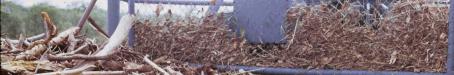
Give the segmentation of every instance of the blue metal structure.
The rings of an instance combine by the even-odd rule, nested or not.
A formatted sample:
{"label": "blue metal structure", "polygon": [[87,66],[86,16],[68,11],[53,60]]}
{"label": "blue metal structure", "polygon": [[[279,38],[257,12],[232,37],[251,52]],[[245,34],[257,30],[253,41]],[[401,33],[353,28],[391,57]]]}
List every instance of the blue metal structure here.
{"label": "blue metal structure", "polygon": [[287,13],[287,9],[289,8],[291,4],[291,0],[235,0],[234,6],[234,10],[233,15],[234,15],[235,23],[233,26],[234,31],[240,34],[244,33],[245,37],[246,38],[248,43],[259,44],[272,43],[277,44],[281,43],[285,43],[284,35],[285,33],[283,27],[285,21],[285,17]]}
{"label": "blue metal structure", "polygon": [[[444,75],[454,75],[454,3],[450,3],[449,17],[448,38],[448,53],[446,65],[447,69],[446,73],[430,73],[424,72],[420,73],[414,72],[390,71],[369,71],[347,70],[310,70],[306,69],[284,68],[258,67],[227,65],[217,65],[216,67],[221,70],[237,70],[241,69],[246,70],[259,70],[253,73],[263,74],[284,75],[302,75],[300,74],[307,75]],[[291,4],[287,2],[284,2],[289,0],[236,0],[240,4],[228,3],[222,3],[218,4],[216,1],[216,5],[234,5],[236,10],[240,9],[246,10],[238,7],[242,7],[252,9],[258,9],[264,12],[242,11],[235,12],[238,14],[246,13],[245,14],[250,14],[254,17],[259,18],[265,18],[261,21],[267,21],[264,23],[258,23],[246,21],[244,28],[261,29],[261,30],[245,30],[253,33],[259,31],[263,31],[267,32],[267,27],[272,27],[270,31],[277,31],[272,29],[277,26],[278,23],[271,23],[273,21],[277,19],[260,16],[261,15],[274,15],[268,17],[276,17],[280,18],[279,15],[281,13],[275,13],[271,11],[265,10],[264,8],[268,8],[269,10],[273,10],[276,12],[283,12],[286,10],[278,9],[269,9],[268,6],[273,6],[277,6],[277,8],[288,8],[280,4]],[[147,3],[160,3],[170,4],[193,5],[210,5],[210,2],[206,1],[179,0],[129,0],[129,14],[134,14],[134,2]],[[120,0],[109,0],[108,3],[108,34],[111,35],[115,29],[119,19],[119,4]],[[258,37],[269,37],[263,34],[253,35],[252,39],[253,38]],[[258,25],[249,25],[252,24],[264,24],[264,26],[260,26],[256,27]],[[258,7],[254,7],[256,4],[264,7],[262,8]],[[251,18],[245,18],[239,20],[251,20]],[[275,41],[268,41],[271,42],[276,42],[275,38],[269,38]],[[280,35],[277,33],[273,32],[269,32],[270,33]],[[132,33],[129,39],[133,38]],[[266,4],[259,4],[262,3],[268,3],[267,7]],[[275,3],[278,5],[269,5]],[[252,13],[259,14],[259,15],[255,15]],[[258,41],[263,42],[263,39]],[[199,64],[194,66],[200,66]],[[239,16],[243,16],[243,15],[236,15]],[[245,17],[249,15],[244,15]],[[270,24],[267,26],[268,23],[272,24]],[[249,5],[251,6],[244,6]],[[129,43],[132,44],[133,42]],[[276,37],[277,38],[281,37]]]}
{"label": "blue metal structure", "polygon": [[449,16],[449,20],[448,33],[448,49],[447,64],[446,63],[447,71],[447,75],[454,75],[454,2],[453,2],[454,0],[450,0]]}
{"label": "blue metal structure", "polygon": [[107,30],[109,37],[112,35],[116,28],[119,22],[120,14],[120,9],[119,11],[120,4],[120,0],[110,0],[107,2],[108,4],[107,12],[108,10],[107,17]]}

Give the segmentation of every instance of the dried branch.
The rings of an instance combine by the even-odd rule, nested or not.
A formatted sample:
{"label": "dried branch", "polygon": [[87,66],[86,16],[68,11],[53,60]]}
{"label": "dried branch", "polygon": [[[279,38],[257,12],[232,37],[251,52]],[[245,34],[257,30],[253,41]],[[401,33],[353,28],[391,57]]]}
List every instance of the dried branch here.
{"label": "dried branch", "polygon": [[155,63],[153,62],[149,59],[148,58],[149,55],[145,55],[143,59],[144,59],[145,63],[146,62],[154,68],[161,72],[162,73],[164,74],[162,75],[171,75],[169,73],[164,70],[164,69],[160,67]]}
{"label": "dried branch", "polygon": [[16,46],[16,48],[23,48],[23,43],[24,45],[25,38],[23,34],[19,34],[19,42]]}
{"label": "dried branch", "polygon": [[71,60],[76,59],[91,60],[105,60],[110,59],[108,58],[112,55],[102,56],[95,56],[89,55],[77,54],[73,54],[75,55],[67,56],[61,56],[49,55],[47,56],[48,60],[55,61]]}
{"label": "dried branch", "polygon": [[78,39],[76,39],[74,34],[70,35],[69,34],[68,39],[69,45],[67,51],[73,51],[74,50],[76,46],[78,41],[76,40]]}
{"label": "dried branch", "polygon": [[[26,40],[24,42],[25,45],[29,46],[31,44],[27,41],[31,41],[31,42],[41,39],[43,39],[46,35],[47,34],[43,33],[41,34],[40,34],[26,38]],[[19,43],[19,40],[16,40],[8,39],[11,44],[15,44]]]}
{"label": "dried branch", "polygon": [[88,20],[90,24],[90,26],[103,36],[103,37],[108,38],[108,36],[105,31],[103,31],[95,21],[96,20],[94,20],[90,17],[88,17]]}
{"label": "dried branch", "polygon": [[135,16],[131,15],[125,15],[127,16],[123,16],[120,21],[118,26],[111,37],[109,38],[108,42],[101,51],[100,51],[96,54],[94,55],[97,56],[104,56],[110,54],[114,52],[113,50],[119,47],[121,43],[125,40],[128,34],[130,29],[131,29],[133,23],[136,19],[135,20]]}
{"label": "dried branch", "polygon": [[44,42],[42,43],[47,43],[56,35],[58,31],[55,25],[50,18],[47,12],[41,12],[41,16],[42,16],[44,22],[43,22],[45,26],[44,26],[47,31],[46,32],[46,37]]}
{"label": "dried branch", "polygon": [[295,42],[294,41],[296,34],[295,36],[299,23],[299,17],[296,22],[295,26],[293,30],[292,39],[290,39],[290,42],[286,49],[287,50],[289,50],[291,45]]}
{"label": "dried branch", "polygon": [[32,50],[28,50],[22,53],[17,56],[16,55],[16,60],[33,59],[36,59],[36,55],[37,56],[41,55],[45,50],[46,52],[47,46],[43,45],[44,44],[40,44],[38,45],[37,45],[32,48],[30,49]]}
{"label": "dried branch", "polygon": [[86,69],[93,67],[96,67],[93,65],[86,65],[88,66],[84,66],[76,69],[63,71],[55,72],[46,73],[36,74],[37,75],[74,75],[85,74],[82,72]]}
{"label": "dried branch", "polygon": [[55,37],[50,40],[47,44],[50,45],[55,45],[59,44],[68,38],[69,35],[72,35],[76,33],[76,31],[80,29],[79,27],[74,27],[70,28],[60,33]]}
{"label": "dried branch", "polygon": [[[116,30],[113,34],[111,38],[109,38],[108,42],[105,47],[101,50],[95,53],[94,56],[107,56],[114,53],[115,52],[114,50],[120,46],[121,42],[123,42],[126,38],[130,29],[131,28],[133,23],[136,19],[135,16],[131,15],[126,15],[122,17]],[[85,67],[93,65],[96,62],[92,61],[86,61],[82,63],[82,65],[78,68],[73,70],[69,70],[65,72],[71,72],[79,70],[81,68],[85,68]],[[76,28],[78,28],[77,26]]]}
{"label": "dried branch", "polygon": [[127,75],[127,72],[123,71],[84,71],[84,73],[83,71],[81,75]]}
{"label": "dried branch", "polygon": [[75,34],[78,35],[83,27],[83,25],[84,25],[92,10],[95,5],[97,0],[92,0],[86,10],[85,10],[83,15],[80,19],[78,23],[78,27],[81,28],[77,30]]}
{"label": "dried branch", "polygon": [[89,45],[88,43],[84,43],[84,44],[75,50],[70,52],[66,53],[57,54],[57,56],[61,56],[72,55],[76,53],[81,51]]}

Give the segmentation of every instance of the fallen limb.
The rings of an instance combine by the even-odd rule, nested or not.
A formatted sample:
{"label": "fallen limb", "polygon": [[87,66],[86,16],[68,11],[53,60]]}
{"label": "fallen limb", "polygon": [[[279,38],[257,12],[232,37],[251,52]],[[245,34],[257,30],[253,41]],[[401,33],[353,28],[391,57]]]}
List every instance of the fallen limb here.
{"label": "fallen limb", "polygon": [[127,75],[127,72],[121,71],[83,71],[81,75]]}
{"label": "fallen limb", "polygon": [[43,17],[43,21],[45,22],[43,22],[45,26],[44,26],[46,30],[46,37],[44,42],[42,43],[47,43],[56,35],[58,31],[55,25],[51,20],[48,14],[46,13],[48,12],[41,12],[41,16]]}
{"label": "fallen limb", "polygon": [[155,63],[153,62],[149,59],[148,58],[149,55],[145,55],[144,58],[143,58],[145,62],[146,62],[154,68],[156,69],[164,75],[171,75],[169,73],[164,70],[164,69],[160,67]]}
{"label": "fallen limb", "polygon": [[[41,34],[40,34],[26,38],[26,42],[25,40],[24,43],[26,46],[29,40],[31,42],[41,39],[43,39],[46,35],[47,34],[43,33]],[[19,40],[15,40],[9,39],[9,42],[13,44],[15,44],[19,43]]]}
{"label": "fallen limb", "polygon": [[95,5],[97,0],[91,0],[90,4],[89,5],[85,11],[84,12],[83,16],[79,19],[78,26],[80,29],[77,30],[75,34],[78,35],[83,27],[83,25],[84,25],[92,10]]}
{"label": "fallen limb", "polygon": [[17,57],[16,55],[16,60],[32,59],[36,59],[36,57],[40,55],[45,51],[46,51],[47,48],[48,47],[42,44],[38,44],[40,45],[37,45],[32,48],[30,49],[32,50],[28,50],[22,53],[20,53]]}
{"label": "fallen limb", "polygon": [[[95,53],[94,56],[106,56],[115,52],[114,50],[119,47],[121,43],[125,40],[131,27],[132,27],[133,22],[137,19],[134,18],[136,17],[132,15],[126,15],[122,17],[116,30],[113,34],[111,38],[109,38],[108,42],[104,47],[103,49]],[[84,61],[78,68],[71,70],[67,70],[70,71],[76,71],[80,69],[80,68],[84,68],[88,66],[92,65],[96,62],[94,61]],[[50,73],[54,73],[56,72],[52,72]],[[76,28],[78,28],[77,26]]]}
{"label": "fallen limb", "polygon": [[89,55],[77,54],[73,54],[75,55],[67,56],[61,56],[49,55],[47,56],[48,60],[55,61],[71,60],[76,59],[91,60],[108,60],[110,55],[104,56],[95,56]]}
{"label": "fallen limb", "polygon": [[66,53],[57,54],[57,56],[61,56],[72,55],[78,52],[79,52],[89,45],[88,43],[84,43],[84,44],[75,50],[70,52]]}
{"label": "fallen limb", "polygon": [[76,69],[63,71],[55,72],[46,73],[36,74],[37,75],[79,75],[84,73],[82,72],[86,69],[93,67],[96,67],[93,65],[86,65],[88,66],[84,66]]}
{"label": "fallen limb", "polygon": [[80,29],[79,27],[74,27],[70,28],[60,33],[55,37],[50,40],[47,44],[50,45],[55,45],[59,44],[68,38],[69,35],[72,35],[76,33],[76,31]]}
{"label": "fallen limb", "polygon": [[67,40],[69,43],[69,47],[68,45],[67,51],[73,51],[75,48],[77,44],[78,40],[76,39],[74,34],[68,36],[68,40]]}
{"label": "fallen limb", "polygon": [[96,20],[94,20],[90,17],[88,17],[88,21],[89,21],[91,27],[103,36],[103,37],[108,38],[109,38],[105,31],[103,31],[95,21]]}

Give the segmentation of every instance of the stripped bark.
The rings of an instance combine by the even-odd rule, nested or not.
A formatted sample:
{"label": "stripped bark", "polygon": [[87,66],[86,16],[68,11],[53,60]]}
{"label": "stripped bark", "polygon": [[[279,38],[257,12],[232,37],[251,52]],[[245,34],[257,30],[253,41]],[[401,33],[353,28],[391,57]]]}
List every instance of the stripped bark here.
{"label": "stripped bark", "polygon": [[171,75],[169,73],[164,70],[164,69],[160,67],[155,63],[153,62],[149,59],[148,60],[149,55],[145,55],[143,59],[144,59],[145,63],[146,62],[154,68],[160,72],[164,74],[162,75]]}

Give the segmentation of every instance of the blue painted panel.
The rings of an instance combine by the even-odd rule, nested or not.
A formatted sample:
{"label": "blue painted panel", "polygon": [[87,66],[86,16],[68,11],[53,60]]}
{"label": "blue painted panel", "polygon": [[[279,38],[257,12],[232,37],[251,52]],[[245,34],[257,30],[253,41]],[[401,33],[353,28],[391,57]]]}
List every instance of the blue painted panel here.
{"label": "blue painted panel", "polygon": [[108,32],[109,38],[112,35],[116,28],[119,22],[117,21],[119,21],[120,11],[119,9],[120,5],[120,0],[108,0],[107,18]]}
{"label": "blue painted panel", "polygon": [[256,44],[260,43],[264,44],[279,43],[283,43],[285,42],[284,37],[284,30],[282,26],[284,24],[286,12],[287,10],[290,6],[291,0],[235,0],[234,5],[234,17],[237,25],[233,25],[234,30],[238,33],[240,33],[244,32],[246,38],[249,43],[253,43]]}
{"label": "blue painted panel", "polygon": [[[128,45],[129,47],[133,47],[135,38],[135,33],[133,32],[134,30],[134,28],[131,28],[128,35]],[[128,0],[128,13],[130,14],[134,14],[135,16],[135,0]]]}
{"label": "blue painted panel", "polygon": [[208,15],[215,15],[221,6],[222,4],[223,6],[224,0],[216,0],[215,4],[214,5],[210,5],[208,13],[210,14]]}
{"label": "blue painted panel", "polygon": [[449,13],[449,19],[448,34],[448,50],[447,65],[447,73],[450,75],[454,75],[454,2],[451,2],[454,1],[454,0],[450,0],[451,1],[450,6]]}

